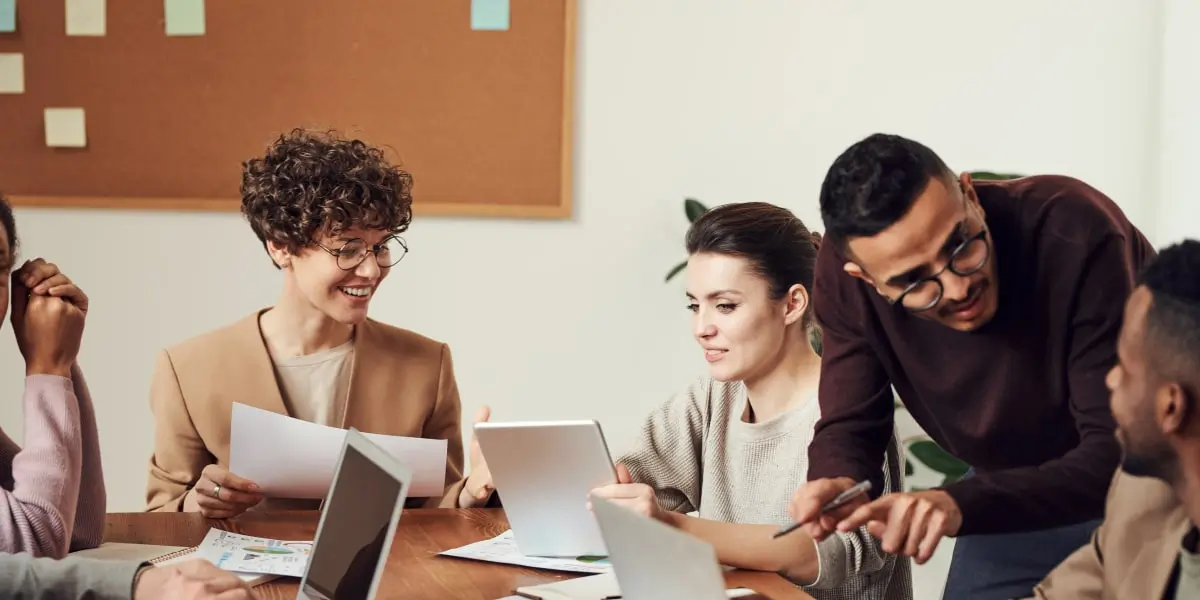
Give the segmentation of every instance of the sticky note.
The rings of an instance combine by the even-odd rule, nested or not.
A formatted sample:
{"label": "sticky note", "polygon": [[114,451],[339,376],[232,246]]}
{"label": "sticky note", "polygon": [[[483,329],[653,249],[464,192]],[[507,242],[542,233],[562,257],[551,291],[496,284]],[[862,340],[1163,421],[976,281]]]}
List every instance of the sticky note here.
{"label": "sticky note", "polygon": [[84,108],[72,107],[70,108],[44,108],[44,115],[46,143],[48,147],[57,147],[80,148],[86,147],[86,130]]}
{"label": "sticky note", "polygon": [[0,33],[16,31],[16,0],[0,0]]}
{"label": "sticky note", "polygon": [[165,26],[167,36],[201,36],[206,34],[206,21],[205,0],[164,0]]}
{"label": "sticky note", "polygon": [[66,35],[71,36],[106,36],[106,0],[66,0]]}
{"label": "sticky note", "polygon": [[21,94],[25,92],[24,75],[24,67],[23,54],[19,53],[0,53],[0,94]]}
{"label": "sticky note", "polygon": [[509,0],[471,0],[471,29],[476,30],[508,30],[510,22],[510,11]]}

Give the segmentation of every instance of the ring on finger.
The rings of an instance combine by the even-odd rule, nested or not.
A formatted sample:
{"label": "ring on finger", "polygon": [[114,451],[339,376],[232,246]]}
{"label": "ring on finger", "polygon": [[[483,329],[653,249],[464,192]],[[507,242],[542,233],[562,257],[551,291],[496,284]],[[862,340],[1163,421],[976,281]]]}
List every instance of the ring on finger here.
{"label": "ring on finger", "polygon": [[220,494],[222,487],[220,483],[214,483],[212,492],[212,496],[215,498],[220,499]]}

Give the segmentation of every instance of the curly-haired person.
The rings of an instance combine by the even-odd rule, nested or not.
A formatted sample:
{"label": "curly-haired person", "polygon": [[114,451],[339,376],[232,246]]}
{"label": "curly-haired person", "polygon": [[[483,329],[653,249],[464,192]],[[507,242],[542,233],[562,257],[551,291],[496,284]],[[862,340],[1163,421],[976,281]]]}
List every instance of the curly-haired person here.
{"label": "curly-haired person", "polygon": [[266,497],[257,484],[228,471],[232,403],[238,402],[327,426],[384,434],[448,440],[444,496],[409,501],[430,506],[457,506],[464,481],[460,401],[448,345],[368,318],[368,308],[377,288],[408,250],[401,236],[412,220],[411,175],[388,162],[382,151],[359,140],[345,140],[329,134],[295,130],[277,138],[264,155],[243,163],[241,211],[262,243],[274,267],[282,271],[282,288],[278,301],[231,324],[167,348],[158,354],[151,389],[151,403],[156,426],[154,448],[149,464],[147,510],[199,512],[210,518],[229,518],[256,507],[315,509],[320,499]]}

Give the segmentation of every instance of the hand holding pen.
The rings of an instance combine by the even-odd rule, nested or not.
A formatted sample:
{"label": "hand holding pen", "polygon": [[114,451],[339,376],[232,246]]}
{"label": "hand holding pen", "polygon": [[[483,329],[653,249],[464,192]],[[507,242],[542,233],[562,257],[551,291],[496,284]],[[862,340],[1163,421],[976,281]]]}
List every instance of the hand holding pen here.
{"label": "hand holding pen", "polygon": [[869,500],[868,494],[872,484],[866,480],[857,483],[847,477],[834,479],[821,479],[808,482],[799,488],[794,495],[788,510],[795,523],[785,528],[773,535],[777,538],[802,527],[815,540],[820,541],[836,530],[839,522]]}

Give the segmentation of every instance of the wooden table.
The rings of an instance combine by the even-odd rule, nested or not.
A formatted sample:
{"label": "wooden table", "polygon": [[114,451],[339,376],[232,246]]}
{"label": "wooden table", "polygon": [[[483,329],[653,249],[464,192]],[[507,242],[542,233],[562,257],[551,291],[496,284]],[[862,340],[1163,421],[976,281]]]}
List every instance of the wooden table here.
{"label": "wooden table", "polygon": [[[441,599],[446,598],[493,600],[514,594],[516,587],[562,580],[579,575],[438,556],[438,552],[496,536],[509,528],[502,509],[405,509],[393,544],[380,594],[380,599]],[[309,540],[314,539],[319,513],[315,511],[255,511],[227,520],[206,520],[197,513],[112,513],[107,516],[105,541],[184,546],[198,545],[211,527],[244,534],[278,539]],[[812,600],[810,596],[774,573],[730,571],[725,578],[729,587],[748,587],[775,600]],[[285,578],[258,586],[256,590],[262,599],[295,599],[298,579]]]}

